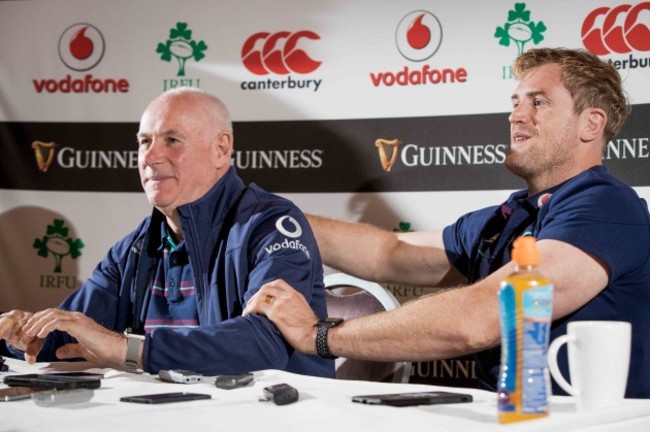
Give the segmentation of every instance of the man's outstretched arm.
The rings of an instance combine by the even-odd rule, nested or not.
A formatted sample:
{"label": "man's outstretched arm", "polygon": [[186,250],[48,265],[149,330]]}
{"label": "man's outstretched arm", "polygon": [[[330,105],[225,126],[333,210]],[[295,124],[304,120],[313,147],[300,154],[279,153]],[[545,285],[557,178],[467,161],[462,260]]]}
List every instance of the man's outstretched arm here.
{"label": "man's outstretched arm", "polygon": [[354,223],[318,216],[307,215],[309,222],[315,234],[324,264],[363,279],[381,282],[389,282],[423,286],[454,285],[463,282],[462,278],[449,263],[444,247],[441,231],[398,233],[386,231],[368,224]]}
{"label": "man's outstretched arm", "polygon": [[[430,360],[454,357],[479,351],[500,344],[500,328],[497,293],[501,283],[514,269],[514,263],[509,263],[486,278],[473,285],[419,298],[394,310],[354,319],[329,330],[328,341],[330,352],[338,356],[385,361],[406,360]],[[542,263],[539,270],[554,283],[554,320],[564,316],[585,304],[606,286],[608,278],[606,268],[594,258],[575,247],[560,241],[547,240],[538,242]],[[249,302],[244,313],[262,313],[268,316],[278,327],[286,339],[299,351],[315,354],[316,317],[300,294],[282,281],[274,281],[264,286]]]}

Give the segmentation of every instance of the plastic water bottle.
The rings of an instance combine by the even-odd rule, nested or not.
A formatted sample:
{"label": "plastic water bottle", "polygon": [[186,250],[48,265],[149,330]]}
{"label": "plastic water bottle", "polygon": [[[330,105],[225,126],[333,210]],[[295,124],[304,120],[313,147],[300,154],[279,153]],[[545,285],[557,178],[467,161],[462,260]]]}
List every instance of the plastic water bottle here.
{"label": "plastic water bottle", "polygon": [[553,287],[549,280],[537,271],[540,260],[535,237],[518,237],[513,244],[512,259],[516,263],[515,271],[502,282],[499,292],[499,308],[501,324],[501,361],[498,384],[498,418],[501,423],[508,423],[549,416],[550,379],[546,363],[552,314]]}

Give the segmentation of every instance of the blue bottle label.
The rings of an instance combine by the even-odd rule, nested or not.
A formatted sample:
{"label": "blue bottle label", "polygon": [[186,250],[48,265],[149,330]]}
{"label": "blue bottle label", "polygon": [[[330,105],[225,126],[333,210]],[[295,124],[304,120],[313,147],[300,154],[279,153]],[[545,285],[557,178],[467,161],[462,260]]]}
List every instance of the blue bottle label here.
{"label": "blue bottle label", "polygon": [[[500,412],[513,412],[517,409],[511,396],[517,389],[517,371],[521,371],[521,382],[522,412],[531,414],[548,412],[549,377],[546,365],[546,361],[552,313],[553,288],[551,284],[528,289],[522,293],[521,308],[517,307],[516,291],[512,285],[505,283],[499,293],[499,303],[502,334],[501,363],[498,386],[498,403]],[[518,342],[517,333],[517,326],[520,319],[522,327],[522,340]],[[521,365],[518,364],[519,358],[517,353],[521,350]]]}
{"label": "blue bottle label", "polygon": [[509,284],[505,284],[501,289],[499,293],[499,305],[502,336],[501,353],[501,364],[498,384],[498,403],[500,412],[511,412],[515,411],[515,406],[511,398],[511,394],[516,390],[517,350],[517,337],[516,330],[517,326],[516,301],[516,295],[514,287]]}
{"label": "blue bottle label", "polygon": [[527,413],[542,413],[548,411],[549,381],[546,363],[552,313],[552,299],[553,290],[551,284],[531,289],[523,293],[523,347],[522,370],[522,412]]}

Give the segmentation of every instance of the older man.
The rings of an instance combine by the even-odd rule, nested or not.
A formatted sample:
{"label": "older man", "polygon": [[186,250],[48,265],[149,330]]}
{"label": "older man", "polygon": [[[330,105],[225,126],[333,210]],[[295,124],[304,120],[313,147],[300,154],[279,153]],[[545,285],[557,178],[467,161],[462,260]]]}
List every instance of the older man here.
{"label": "older man", "polygon": [[138,160],[142,187],[155,210],[134,231],[113,246],[88,281],[58,307],[34,313],[16,310],[0,315],[0,337],[7,340],[13,353],[24,356],[30,362],[81,357],[100,364],[155,373],[161,369],[188,369],[205,374],[224,374],[271,368],[321,376],[334,376],[333,362],[293,351],[267,317],[257,316],[242,317],[241,312],[248,299],[265,283],[278,278],[286,279],[306,297],[317,315],[326,316],[321,261],[312,231],[304,216],[291,202],[266,192],[254,185],[246,187],[231,165],[233,134],[229,112],[219,99],[198,89],[182,88],[164,93],[149,104],[142,117],[137,135],[139,150]]}

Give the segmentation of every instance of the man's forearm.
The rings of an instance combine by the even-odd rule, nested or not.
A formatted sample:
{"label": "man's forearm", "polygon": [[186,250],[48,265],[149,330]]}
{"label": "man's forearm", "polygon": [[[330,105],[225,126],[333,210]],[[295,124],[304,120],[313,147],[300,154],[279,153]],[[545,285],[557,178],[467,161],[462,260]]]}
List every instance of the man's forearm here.
{"label": "man's forearm", "polygon": [[423,286],[456,285],[465,279],[457,274],[450,264],[445,251],[441,231],[416,232],[396,234],[367,224],[346,222],[312,215],[308,215],[308,219],[314,231],[324,263],[329,266],[358,277],[378,282],[388,282]]}
{"label": "man's forearm", "polygon": [[[371,315],[348,321],[342,325],[331,329],[328,335],[329,350],[336,356],[382,361],[417,361],[443,359],[473,353],[498,344],[500,337],[496,291],[474,286],[455,290],[413,301],[397,309],[384,313]],[[464,319],[457,318],[465,315]]]}
{"label": "man's forearm", "polygon": [[351,223],[319,216],[306,215],[315,234],[324,264],[360,278],[371,280],[382,280],[385,275],[381,273],[386,257],[387,249],[398,240],[393,234],[367,224]]}

